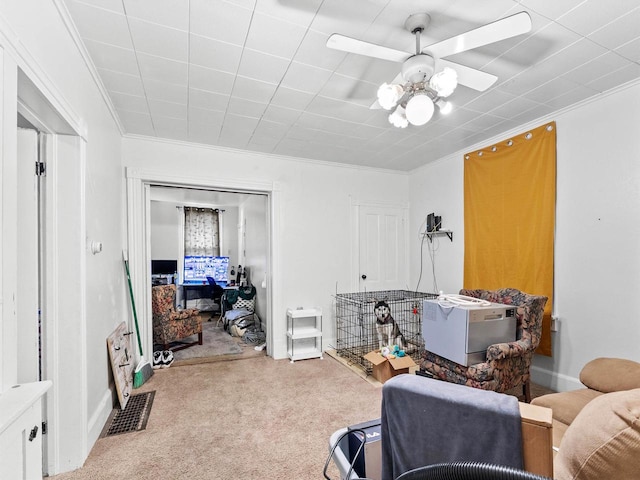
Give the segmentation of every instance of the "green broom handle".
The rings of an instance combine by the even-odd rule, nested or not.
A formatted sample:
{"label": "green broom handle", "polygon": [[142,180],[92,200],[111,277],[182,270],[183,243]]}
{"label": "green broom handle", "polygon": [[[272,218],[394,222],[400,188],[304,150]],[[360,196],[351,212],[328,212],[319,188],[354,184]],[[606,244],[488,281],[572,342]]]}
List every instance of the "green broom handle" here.
{"label": "green broom handle", "polygon": [[140,351],[140,355],[143,356],[143,354],[140,336],[137,316],[132,286],[129,269],[127,260],[124,260],[128,284],[131,300],[133,313],[139,349]]}

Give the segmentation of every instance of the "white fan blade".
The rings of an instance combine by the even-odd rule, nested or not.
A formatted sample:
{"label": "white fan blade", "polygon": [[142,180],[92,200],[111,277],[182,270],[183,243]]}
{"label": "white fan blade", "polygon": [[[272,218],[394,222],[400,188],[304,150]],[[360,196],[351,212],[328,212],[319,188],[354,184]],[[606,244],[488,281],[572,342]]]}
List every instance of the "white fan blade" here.
{"label": "white fan blade", "polygon": [[525,33],[529,32],[532,27],[531,18],[527,12],[521,12],[485,25],[426,47],[421,51],[437,58],[442,58],[476,48]]}
{"label": "white fan blade", "polygon": [[458,83],[478,91],[485,91],[495,83],[498,77],[492,74],[484,72],[479,70],[442,59],[438,59],[436,62],[436,71],[440,72],[443,68],[448,67],[456,71],[458,78]]}
{"label": "white fan blade", "polygon": [[326,46],[330,48],[356,54],[397,62],[402,62],[413,54],[405,52],[348,37],[340,34],[332,34],[327,41]]}

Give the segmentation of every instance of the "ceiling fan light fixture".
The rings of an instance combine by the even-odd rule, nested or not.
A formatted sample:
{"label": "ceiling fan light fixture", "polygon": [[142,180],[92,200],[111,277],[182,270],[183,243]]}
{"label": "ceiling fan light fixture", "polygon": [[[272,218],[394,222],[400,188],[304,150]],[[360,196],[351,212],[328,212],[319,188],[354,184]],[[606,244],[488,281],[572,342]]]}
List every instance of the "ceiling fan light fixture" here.
{"label": "ceiling fan light fixture", "polygon": [[446,66],[443,70],[433,75],[429,81],[429,86],[438,93],[438,96],[443,97],[447,97],[453,93],[456,88],[458,83],[457,78],[457,74],[455,70]]}
{"label": "ceiling fan light fixture", "polygon": [[439,108],[440,113],[443,115],[447,115],[448,114],[452,111],[453,107],[452,103],[441,98],[439,98],[435,103]]}
{"label": "ceiling fan light fixture", "polygon": [[404,93],[403,87],[400,85],[383,83],[379,88],[377,92],[377,96],[378,102],[383,109],[387,110],[391,110],[398,102]]}
{"label": "ceiling fan light fixture", "polygon": [[415,126],[421,126],[427,123],[431,118],[434,112],[434,104],[431,98],[425,94],[417,93],[407,103],[405,111],[408,122]]}
{"label": "ceiling fan light fixture", "polygon": [[405,109],[399,105],[388,117],[389,122],[394,126],[398,128],[406,128],[408,125],[408,121],[405,113]]}

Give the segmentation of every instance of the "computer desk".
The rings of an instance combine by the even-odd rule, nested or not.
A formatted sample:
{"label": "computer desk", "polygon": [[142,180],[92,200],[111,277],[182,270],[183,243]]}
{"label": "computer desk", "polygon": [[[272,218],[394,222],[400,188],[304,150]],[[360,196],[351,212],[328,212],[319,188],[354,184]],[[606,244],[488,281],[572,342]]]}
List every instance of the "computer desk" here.
{"label": "computer desk", "polygon": [[[190,282],[181,284],[180,286],[182,289],[182,304],[183,308],[187,309],[188,291],[193,290],[199,291],[199,295],[195,298],[205,298],[209,299],[210,295],[211,287],[209,283],[205,281],[204,283],[196,282]],[[234,285],[227,285],[222,288],[228,290],[238,289],[238,286]]]}

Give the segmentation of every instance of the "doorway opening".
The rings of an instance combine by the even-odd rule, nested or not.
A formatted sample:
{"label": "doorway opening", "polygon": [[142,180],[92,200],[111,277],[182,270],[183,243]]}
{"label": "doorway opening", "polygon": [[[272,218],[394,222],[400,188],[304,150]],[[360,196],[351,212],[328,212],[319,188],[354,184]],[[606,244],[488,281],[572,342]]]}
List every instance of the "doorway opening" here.
{"label": "doorway opening", "polygon": [[[257,355],[266,347],[268,308],[267,289],[268,243],[268,195],[263,193],[228,191],[151,184],[150,188],[149,235],[152,289],[175,283],[175,307],[179,309],[198,309],[202,325],[202,344],[197,344],[197,334],[181,339],[172,345],[175,364],[194,363],[220,358],[231,359]],[[198,225],[194,239],[185,232],[185,212],[194,209],[213,216],[214,222]],[[243,306],[242,317],[234,318],[239,313],[232,310],[240,291],[252,300]],[[154,339],[154,351],[159,351],[163,347]],[[187,348],[181,347],[196,343]],[[152,305],[152,323],[154,313]]]}
{"label": "doorway opening", "polygon": [[[170,189],[184,192],[205,191],[212,195],[216,192],[241,196],[248,199],[261,198],[265,206],[262,215],[264,231],[256,234],[264,241],[263,252],[263,273],[253,272],[254,285],[264,296],[260,320],[264,325],[266,354],[273,357],[274,333],[273,324],[274,298],[277,298],[277,287],[272,280],[277,277],[273,267],[278,265],[277,252],[273,245],[274,232],[278,230],[277,217],[272,212],[277,211],[278,193],[272,182],[262,182],[208,178],[200,176],[192,178],[161,172],[127,168],[126,172],[127,188],[127,213],[128,255],[138,316],[141,320],[140,331],[143,343],[143,350],[153,351],[153,330],[151,296],[152,286],[150,267],[152,258],[151,231],[151,203],[157,188]],[[244,235],[240,235],[238,241],[238,255],[246,258],[245,262],[250,263],[249,252],[241,249],[241,239],[247,243],[249,231]],[[248,226],[249,217],[239,219],[238,226]]]}

